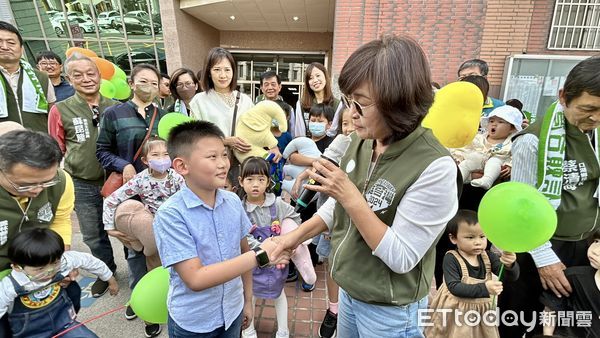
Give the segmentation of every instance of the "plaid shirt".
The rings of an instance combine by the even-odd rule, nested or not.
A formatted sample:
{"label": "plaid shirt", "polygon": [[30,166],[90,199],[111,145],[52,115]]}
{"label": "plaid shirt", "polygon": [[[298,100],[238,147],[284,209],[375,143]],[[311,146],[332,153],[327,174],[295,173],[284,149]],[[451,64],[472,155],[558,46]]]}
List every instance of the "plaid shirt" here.
{"label": "plaid shirt", "polygon": [[124,167],[129,164],[133,164],[137,172],[141,172],[145,167],[141,160],[141,156],[133,163],[133,158],[138,149],[141,145],[149,127],[155,107],[157,110],[157,115],[152,130],[152,136],[157,134],[159,119],[166,114],[163,110],[152,104],[145,108],[146,116],[145,120],[137,111],[138,107],[131,101],[116,105],[106,109],[102,115],[97,143],[96,155],[100,163],[104,169],[110,172],[123,172]]}

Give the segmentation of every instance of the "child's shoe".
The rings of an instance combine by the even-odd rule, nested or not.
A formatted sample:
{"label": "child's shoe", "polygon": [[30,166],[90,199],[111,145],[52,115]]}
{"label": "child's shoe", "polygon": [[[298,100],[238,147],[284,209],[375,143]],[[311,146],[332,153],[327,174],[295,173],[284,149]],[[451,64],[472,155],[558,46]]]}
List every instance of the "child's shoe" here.
{"label": "child's shoe", "polygon": [[241,337],[244,338],[258,338],[257,333],[254,327],[248,327],[247,329],[243,330],[242,331]]}
{"label": "child's shoe", "polygon": [[146,337],[149,338],[155,337],[157,336],[161,333],[162,329],[161,325],[159,324],[153,324],[145,323],[145,327],[144,332]]}
{"label": "child's shoe", "polygon": [[130,305],[129,304],[126,308],[125,314],[125,318],[128,320],[132,320],[136,318],[137,318],[137,316],[133,309],[132,309]]}
{"label": "child's shoe", "polygon": [[307,284],[309,283],[302,282],[302,287],[303,291],[308,292],[312,292],[315,288],[315,284]]}
{"label": "child's shoe", "polygon": [[334,335],[336,331],[337,323],[337,314],[332,313],[332,312],[328,309],[325,316],[323,321],[320,326],[319,331],[319,337],[324,338],[332,338]]}
{"label": "child's shoe", "polygon": [[484,189],[486,190],[490,189],[494,182],[492,178],[491,177],[483,176],[482,178],[476,179],[471,180],[471,185],[475,187],[479,187]]}
{"label": "child's shoe", "polygon": [[280,331],[278,330],[275,337],[278,338],[289,338],[289,331],[285,330],[286,331]]}

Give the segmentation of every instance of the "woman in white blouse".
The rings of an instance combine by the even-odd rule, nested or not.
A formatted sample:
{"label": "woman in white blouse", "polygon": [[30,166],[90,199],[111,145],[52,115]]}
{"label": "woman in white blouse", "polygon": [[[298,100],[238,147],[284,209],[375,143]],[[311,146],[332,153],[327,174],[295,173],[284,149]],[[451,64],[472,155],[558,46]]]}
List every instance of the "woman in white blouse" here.
{"label": "woman in white blouse", "polygon": [[250,151],[250,146],[245,140],[234,136],[234,124],[236,124],[240,116],[253,106],[251,98],[245,94],[243,94],[236,90],[237,83],[236,68],[234,59],[231,53],[224,49],[219,47],[215,47],[209,51],[203,70],[203,77],[201,81],[203,92],[196,94],[190,103],[190,107],[192,111],[191,116],[196,119],[208,121],[217,125],[223,132],[226,136],[224,140],[225,145],[232,147],[239,151],[244,153]]}

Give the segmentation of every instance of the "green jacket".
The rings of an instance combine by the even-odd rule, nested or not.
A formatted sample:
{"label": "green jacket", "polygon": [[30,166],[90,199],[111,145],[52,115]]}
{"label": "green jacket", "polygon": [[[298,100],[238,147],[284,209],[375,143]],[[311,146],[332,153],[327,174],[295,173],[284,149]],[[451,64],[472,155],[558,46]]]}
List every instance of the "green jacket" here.
{"label": "green jacket", "polygon": [[39,227],[47,228],[52,224],[61,198],[65,190],[66,183],[64,172],[59,169],[58,174],[60,181],[57,185],[44,189],[37,197],[29,200],[29,208],[23,206],[23,210],[27,209],[27,217],[24,217],[23,212],[15,198],[0,186],[0,271],[9,268],[10,262],[7,257],[8,249],[8,243],[22,230],[30,228]]}
{"label": "green jacket", "polygon": [[[600,211],[598,198],[595,194],[598,187],[600,175],[600,166],[591,143],[587,135],[567,121],[565,123],[566,132],[566,142],[565,157],[563,163],[563,188],[561,192],[561,202],[556,211],[558,220],[557,228],[553,238],[565,241],[576,241],[587,238],[597,229],[600,229],[598,217]],[[543,119],[539,119],[515,137],[525,134],[532,134],[540,138],[541,128]]]}
{"label": "green jacket", "polygon": [[[402,305],[418,301],[428,294],[434,270],[436,240],[418,264],[409,272],[402,274],[395,273],[384,262],[374,255],[340,204],[336,204],[334,215],[334,224],[332,233],[331,272],[335,282],[354,298],[364,302],[385,305]],[[450,156],[449,152],[435,138],[429,129],[419,127],[405,138],[392,144],[388,148],[378,159],[369,177],[368,172],[372,156],[373,140],[362,140],[354,135],[350,146],[339,166],[347,172],[350,180],[360,189],[371,208],[382,222],[391,227],[399,203],[406,191],[432,162],[444,156]]]}
{"label": "green jacket", "polygon": [[[14,94],[10,87],[8,81],[0,71],[0,81],[3,81],[6,89],[7,99],[8,117],[0,119],[0,122],[13,121],[33,130],[48,133],[48,113],[40,113],[21,111],[23,105],[22,94],[23,77],[28,75],[21,68],[18,83],[18,90],[17,94],[19,99],[20,106],[17,106],[17,102]],[[47,74],[37,70],[34,71],[39,81],[45,96],[48,97],[48,90],[49,80]]]}
{"label": "green jacket", "polygon": [[[61,120],[63,125],[66,149],[64,168],[74,178],[90,181],[99,185],[102,185],[104,177],[104,171],[99,162],[96,156],[96,141],[98,137],[98,126],[94,126],[92,117],[93,113],[85,99],[78,94],[80,93],[75,93],[75,95],[67,99],[56,104],[56,108],[61,116]],[[99,110],[100,118],[107,107],[120,103],[100,95]]]}

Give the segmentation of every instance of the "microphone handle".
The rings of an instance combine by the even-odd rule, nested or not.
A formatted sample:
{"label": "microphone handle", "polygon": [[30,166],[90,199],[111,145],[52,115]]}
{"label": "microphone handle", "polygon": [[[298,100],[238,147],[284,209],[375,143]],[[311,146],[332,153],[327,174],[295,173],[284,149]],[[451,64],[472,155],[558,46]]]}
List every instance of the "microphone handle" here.
{"label": "microphone handle", "polygon": [[[305,188],[300,196],[296,201],[295,211],[298,212],[306,208],[311,201],[313,199],[317,192]],[[335,165],[339,167],[338,163],[332,159],[325,156],[321,155],[321,157],[329,161]],[[320,185],[320,183],[312,179],[310,179],[307,184],[310,185]],[[317,171],[316,173],[320,175]]]}

